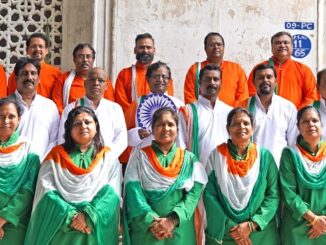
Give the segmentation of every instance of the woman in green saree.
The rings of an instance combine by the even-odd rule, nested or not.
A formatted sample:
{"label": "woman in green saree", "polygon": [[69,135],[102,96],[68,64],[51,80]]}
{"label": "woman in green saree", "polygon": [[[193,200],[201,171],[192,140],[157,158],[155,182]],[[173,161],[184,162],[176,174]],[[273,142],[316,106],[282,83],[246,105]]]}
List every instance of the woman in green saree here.
{"label": "woman in green saree", "polygon": [[124,223],[124,244],[143,245],[177,245],[181,244],[194,245],[196,241],[200,241],[196,235],[194,222],[195,210],[207,179],[203,166],[192,153],[176,147],[175,141],[177,134],[178,118],[176,112],[169,108],[160,108],[154,113],[152,123],[152,132],[155,139],[151,145],[136,151],[132,154],[127,167],[125,177],[125,205],[124,210],[125,214]]}
{"label": "woman in green saree", "polygon": [[270,152],[251,142],[254,128],[253,116],[248,110],[240,107],[234,109],[228,114],[227,121],[227,130],[230,136],[228,142],[220,145],[211,153],[207,163],[206,170],[208,177],[208,182],[204,192],[204,201],[206,212],[207,221],[206,236],[206,244],[235,244],[246,245],[257,244],[272,245],[279,244],[279,237],[277,229],[275,216],[279,205],[278,170],[274,160]]}
{"label": "woman in green saree", "polygon": [[94,244],[99,245],[108,244],[117,245],[119,237],[119,216],[120,202],[121,176],[120,165],[114,154],[109,148],[104,146],[101,136],[99,123],[94,111],[88,107],[80,106],[71,110],[65,123],[65,142],[53,148],[47,156],[40,169],[36,189],[32,214],[25,240],[25,245],[37,245],[52,244],[69,245],[74,244],[83,245]]}
{"label": "woman in green saree", "polygon": [[20,108],[14,99],[7,97],[0,100],[0,244],[15,245],[23,244],[32,208],[35,186],[40,163],[38,156],[30,152],[30,143],[28,139],[19,135],[17,128],[20,120],[21,112]]}
{"label": "woman in green saree", "polygon": [[322,128],[319,112],[312,106],[308,106],[299,110],[297,116],[297,126],[300,133],[297,139],[297,144],[291,147],[288,147],[283,150],[280,167],[280,180],[281,184],[282,198],[284,205],[280,227],[282,244],[289,245],[315,245],[326,244],[326,149],[326,142],[321,140]]}

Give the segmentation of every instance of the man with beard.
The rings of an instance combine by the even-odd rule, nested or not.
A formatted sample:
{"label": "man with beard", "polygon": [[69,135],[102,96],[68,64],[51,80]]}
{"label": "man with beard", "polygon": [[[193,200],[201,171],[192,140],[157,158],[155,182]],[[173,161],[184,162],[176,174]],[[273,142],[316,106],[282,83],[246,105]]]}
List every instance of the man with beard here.
{"label": "man with beard", "polygon": [[[278,32],[272,36],[271,40],[272,52],[273,56],[267,60],[263,62],[264,64],[268,63],[274,66],[277,74],[277,83],[275,93],[284,98],[292,102],[296,107],[298,109],[308,105],[312,105],[314,101],[317,97],[316,80],[310,68],[299,62],[290,59],[293,51],[291,34],[287,32]],[[248,81],[249,91],[250,97],[256,93],[253,77],[253,70],[250,74]]]}
{"label": "man with beard", "polygon": [[[57,80],[61,74],[61,71],[56,67],[45,63],[45,58],[48,53],[48,45],[49,43],[47,38],[44,34],[40,33],[34,33],[27,39],[26,44],[26,52],[29,57],[38,61],[40,64],[41,69],[40,74],[40,79],[39,84],[37,88],[37,92],[38,94],[50,99],[52,98],[52,91]],[[16,80],[15,75],[13,72],[8,79],[8,95],[13,94],[16,89]]]}
{"label": "man with beard", "polygon": [[64,124],[71,110],[78,106],[86,106],[94,110],[98,118],[102,137],[104,141],[104,145],[109,147],[115,153],[117,158],[124,151],[127,146],[127,131],[123,112],[120,106],[116,103],[103,98],[108,85],[107,81],[108,77],[106,72],[101,68],[89,68],[86,79],[84,83],[86,94],[75,101],[66,106],[63,111],[60,123],[58,137],[58,144],[64,143]]}
{"label": "man with beard", "polygon": [[6,96],[7,94],[7,87],[6,74],[4,69],[2,65],[0,65],[0,98],[2,98]]}
{"label": "man with beard", "polygon": [[253,113],[255,120],[255,128],[253,138],[257,144],[270,150],[276,162],[277,166],[279,166],[281,154],[284,147],[289,146],[295,143],[298,132],[296,125],[296,118],[297,110],[293,103],[273,93],[276,83],[276,72],[273,65],[267,64],[260,64],[254,68],[253,73],[254,84],[256,89],[256,95],[249,99],[249,110]]}
{"label": "man with beard", "polygon": [[[122,106],[123,111],[126,111],[132,102],[141,96],[149,93],[150,89],[145,77],[146,71],[148,66],[151,65],[154,58],[155,50],[153,37],[148,33],[146,33],[137,35],[135,42],[134,52],[137,61],[136,64],[130,67],[122,69],[118,75],[115,86],[115,98],[117,102]],[[174,92],[173,87],[173,81],[170,79],[168,89],[168,94],[172,96]]]}
{"label": "man with beard", "polygon": [[214,149],[220,144],[227,141],[228,135],[226,128],[227,115],[232,109],[232,107],[219,100],[218,96],[221,86],[221,82],[222,72],[220,67],[214,64],[209,64],[200,69],[199,79],[200,89],[201,93],[198,98],[194,103],[188,104],[184,107],[180,108],[181,113],[179,113],[179,131],[177,139],[177,144],[181,147],[193,152],[199,159],[201,163],[205,166],[209,155],[213,149]]}
{"label": "man with beard", "polygon": [[[92,69],[95,58],[96,53],[94,49],[90,44],[86,43],[80,43],[73,49],[73,61],[75,65],[75,69],[68,71],[61,75],[56,84],[53,91],[52,98],[56,104],[61,115],[64,107],[82,97],[85,95],[85,90],[84,83],[87,77],[87,73],[91,67]],[[106,79],[107,85],[104,94],[104,98],[114,101],[114,92],[113,87],[111,81],[108,79]]]}
{"label": "man with beard", "polygon": [[39,83],[40,67],[39,62],[28,57],[23,57],[17,61],[14,69],[14,73],[16,78],[16,92],[11,96],[15,98],[20,106],[23,110],[18,128],[20,135],[25,136],[32,142],[30,151],[35,153],[39,156],[41,161],[57,142],[57,137],[59,122],[59,114],[55,103],[49,99],[37,94],[36,90]]}
{"label": "man with beard", "polygon": [[199,88],[199,75],[200,69],[209,64],[215,64],[221,68],[223,74],[222,79],[222,83],[221,88],[219,94],[219,99],[230,106],[235,107],[242,105],[249,97],[246,73],[244,71],[239,64],[229,61],[224,60],[224,51],[225,45],[224,40],[221,34],[216,32],[212,32],[207,34],[205,38],[204,43],[205,50],[207,57],[206,61],[195,63],[190,67],[187,73],[184,84],[184,95],[185,103],[191,103],[197,100],[198,96],[201,92]]}

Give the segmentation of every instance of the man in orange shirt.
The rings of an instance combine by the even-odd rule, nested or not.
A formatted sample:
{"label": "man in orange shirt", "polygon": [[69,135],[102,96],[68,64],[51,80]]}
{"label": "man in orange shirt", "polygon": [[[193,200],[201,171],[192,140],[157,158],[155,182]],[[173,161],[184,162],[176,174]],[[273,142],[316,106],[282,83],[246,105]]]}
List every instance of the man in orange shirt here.
{"label": "man in orange shirt", "polygon": [[224,56],[224,52],[225,44],[224,39],[220,33],[212,32],[207,34],[205,38],[204,43],[205,50],[207,57],[206,61],[194,63],[189,69],[186,76],[184,84],[184,98],[186,104],[194,102],[197,100],[200,93],[199,86],[199,76],[200,70],[208,64],[216,64],[221,68],[223,76],[222,77],[222,82],[220,91],[218,95],[219,99],[230,106],[235,107],[242,105],[249,97],[246,73],[244,71],[239,64],[234,62],[228,61],[223,60]]}
{"label": "man in orange shirt", "polygon": [[[136,35],[134,53],[136,56],[137,63],[130,67],[122,69],[118,75],[115,86],[115,96],[116,102],[120,104],[124,111],[126,111],[132,102],[138,98],[143,95],[147,95],[150,91],[150,89],[145,75],[148,66],[151,65],[154,58],[155,50],[153,37],[148,33]],[[173,81],[170,79],[168,89],[168,94],[172,96],[174,91],[173,90]]]}
{"label": "man in orange shirt", "polygon": [[[64,107],[80,98],[84,97],[86,91],[84,85],[89,69],[93,67],[94,62],[96,53],[94,49],[90,44],[86,43],[80,43],[74,48],[73,53],[73,61],[75,65],[75,69],[73,69],[62,74],[56,83],[53,90],[52,97],[53,100],[56,104],[61,115]],[[112,84],[108,78],[107,82],[107,86],[106,90],[104,94],[104,98],[114,101],[114,92]]]}
{"label": "man in orange shirt", "polygon": [[0,98],[6,97],[7,93],[7,85],[6,74],[4,69],[2,65],[0,65]]}
{"label": "man in orange shirt", "polygon": [[[40,80],[37,89],[38,94],[50,99],[52,98],[52,91],[54,87],[55,83],[61,74],[61,71],[56,67],[45,63],[45,58],[48,53],[48,42],[47,38],[44,34],[40,33],[34,33],[27,39],[26,44],[26,52],[29,57],[39,62],[41,67],[40,76]],[[8,95],[13,94],[16,89],[16,80],[15,75],[16,74],[12,73],[9,78],[8,83]]]}
{"label": "man in orange shirt", "polygon": [[[274,66],[277,74],[277,83],[275,91],[276,94],[292,102],[296,107],[298,109],[308,105],[312,105],[317,96],[316,80],[310,68],[302,63],[292,60],[291,57],[293,51],[291,34],[287,32],[278,32],[272,36],[271,40],[272,52],[273,56],[269,59],[261,63],[269,63]],[[249,92],[252,97],[256,92],[253,80],[253,71],[251,71],[248,81]],[[252,69],[254,70],[257,65]]]}

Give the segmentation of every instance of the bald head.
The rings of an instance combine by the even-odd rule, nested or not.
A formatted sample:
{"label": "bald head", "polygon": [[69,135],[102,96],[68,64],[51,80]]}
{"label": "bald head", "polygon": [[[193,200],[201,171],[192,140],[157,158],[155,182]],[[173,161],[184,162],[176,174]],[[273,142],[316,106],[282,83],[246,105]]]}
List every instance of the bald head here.
{"label": "bald head", "polygon": [[87,78],[85,82],[86,95],[91,101],[97,100],[97,101],[103,98],[104,93],[107,87],[107,84],[108,76],[105,70],[99,67],[93,67],[95,68],[90,68],[87,74]]}
{"label": "bald head", "polygon": [[108,75],[106,71],[103,68],[99,67],[92,67],[94,68],[90,68],[87,74],[87,79],[91,77],[92,75],[97,74],[97,75],[101,74],[101,77],[106,79],[103,80],[107,80],[108,79]]}

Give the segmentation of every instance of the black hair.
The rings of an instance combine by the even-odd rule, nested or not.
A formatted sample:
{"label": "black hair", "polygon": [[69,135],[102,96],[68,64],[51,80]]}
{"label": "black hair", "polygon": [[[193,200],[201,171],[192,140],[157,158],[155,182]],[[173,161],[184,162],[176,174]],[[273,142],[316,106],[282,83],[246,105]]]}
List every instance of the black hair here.
{"label": "black hair", "polygon": [[3,105],[12,104],[15,106],[18,116],[21,117],[22,113],[23,113],[23,109],[19,104],[15,98],[11,96],[6,97],[2,98],[0,100],[0,109]]}
{"label": "black hair", "polygon": [[143,33],[145,34],[138,34],[135,39],[135,45],[137,45],[137,42],[140,40],[148,38],[152,40],[152,41],[154,45],[154,39],[151,34],[147,33]]}
{"label": "black hair", "polygon": [[321,81],[321,78],[323,74],[326,74],[326,68],[322,70],[320,70],[317,74],[317,86],[319,86]]}
{"label": "black hair", "polygon": [[178,116],[177,114],[172,108],[168,107],[162,107],[155,111],[152,117],[152,132],[154,129],[154,127],[157,121],[161,119],[162,115],[166,113],[171,113],[172,117],[175,122],[178,128]]}
{"label": "black hair", "polygon": [[30,45],[32,39],[35,38],[39,38],[43,39],[45,43],[45,47],[48,48],[49,44],[48,38],[42,33],[33,33],[26,41],[26,47],[28,48]]}
{"label": "black hair", "polygon": [[272,69],[273,71],[274,77],[276,78],[277,76],[276,71],[274,66],[268,63],[266,64],[260,64],[255,67],[253,71],[253,79],[255,79],[256,73],[258,71],[268,69]]}
{"label": "black hair", "polygon": [[233,109],[228,113],[227,120],[227,128],[229,128],[231,124],[232,120],[235,115],[239,113],[243,113],[247,115],[249,118],[252,126],[254,126],[254,117],[252,113],[247,109],[242,107],[238,107]]}
{"label": "black hair", "polygon": [[96,53],[95,49],[88,43],[80,43],[74,48],[73,53],[73,57],[76,58],[76,53],[80,50],[85,48],[89,48],[92,52],[93,59],[95,59]]}
{"label": "black hair", "polygon": [[169,67],[166,63],[159,61],[157,62],[156,62],[152,64],[147,68],[146,75],[147,80],[149,80],[153,72],[157,70],[161,67],[165,67],[168,71],[169,79],[171,79],[171,71]]}
{"label": "black hair", "polygon": [[218,71],[220,74],[220,79],[222,79],[222,71],[220,67],[218,65],[214,64],[207,64],[207,65],[203,67],[200,71],[199,76],[199,80],[201,80],[204,75],[205,72],[208,71]]}
{"label": "black hair", "polygon": [[223,37],[220,33],[216,32],[211,32],[207,34],[204,40],[204,47],[207,48],[207,42],[209,37],[214,36],[219,36],[221,38],[223,45],[224,46],[225,46],[225,42]]}
{"label": "black hair", "polygon": [[37,70],[39,76],[40,74],[40,65],[38,61],[30,58],[28,57],[21,57],[16,63],[14,69],[14,73],[16,77],[19,75],[19,71],[24,68],[27,64],[31,64],[35,66]]}
{"label": "black hair", "polygon": [[[306,106],[300,109],[297,113],[297,127],[299,127],[300,121],[302,118],[304,114],[305,113],[309,110],[312,110],[316,112],[318,116],[319,120],[321,120],[321,116],[319,111],[313,106],[311,105],[307,105],[309,106]],[[300,133],[297,137],[296,142],[299,143],[303,137],[302,136]]]}
{"label": "black hair", "polygon": [[96,126],[96,133],[93,140],[94,149],[94,153],[93,157],[102,149],[104,145],[100,130],[100,127],[98,119],[94,111],[90,108],[83,106],[78,106],[69,112],[68,116],[64,124],[65,132],[64,134],[64,138],[65,142],[63,144],[64,149],[69,153],[73,152],[73,151],[77,150],[76,147],[75,143],[71,135],[71,133],[73,126],[74,121],[76,117],[80,114],[84,112],[88,114],[92,117],[95,122]]}
{"label": "black hair", "polygon": [[273,43],[274,39],[281,36],[286,35],[291,39],[291,43],[292,41],[292,37],[290,33],[289,32],[281,31],[282,32],[278,32],[272,36],[271,41],[271,45],[273,45]]}

